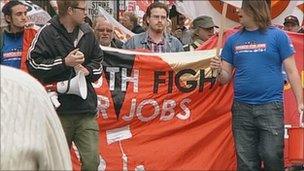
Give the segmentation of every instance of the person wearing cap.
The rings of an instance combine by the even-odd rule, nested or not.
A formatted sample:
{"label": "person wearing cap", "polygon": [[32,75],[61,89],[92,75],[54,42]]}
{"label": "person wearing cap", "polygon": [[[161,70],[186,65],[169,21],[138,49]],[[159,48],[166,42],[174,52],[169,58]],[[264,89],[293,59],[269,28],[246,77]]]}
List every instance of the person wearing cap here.
{"label": "person wearing cap", "polygon": [[214,35],[214,28],[218,28],[219,27],[214,24],[212,17],[204,15],[205,16],[200,16],[194,19],[192,23],[193,34],[192,35],[192,43],[190,44],[185,45],[184,48],[185,51],[192,51],[194,50],[204,42]]}
{"label": "person wearing cap", "polygon": [[27,25],[28,21],[27,12],[27,8],[22,2],[16,1],[9,1],[3,6],[2,10],[6,23],[8,24],[7,27],[1,29],[0,40],[0,64],[20,69],[24,71],[28,72],[26,64],[27,52],[33,39],[37,32],[39,28],[33,25]]}
{"label": "person wearing cap", "polygon": [[300,27],[298,18],[296,16],[291,15],[287,16],[284,20],[284,24],[283,22],[284,28],[284,30],[292,32],[303,33],[304,33],[304,29],[301,27]]}

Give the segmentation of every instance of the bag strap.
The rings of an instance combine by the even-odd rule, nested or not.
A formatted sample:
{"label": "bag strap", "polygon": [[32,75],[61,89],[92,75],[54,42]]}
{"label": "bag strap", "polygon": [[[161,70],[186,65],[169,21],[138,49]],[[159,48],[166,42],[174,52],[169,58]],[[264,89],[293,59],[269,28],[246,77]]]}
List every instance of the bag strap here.
{"label": "bag strap", "polygon": [[3,56],[3,52],[4,42],[4,29],[1,29],[0,40],[0,49],[1,49],[0,54],[1,58]]}

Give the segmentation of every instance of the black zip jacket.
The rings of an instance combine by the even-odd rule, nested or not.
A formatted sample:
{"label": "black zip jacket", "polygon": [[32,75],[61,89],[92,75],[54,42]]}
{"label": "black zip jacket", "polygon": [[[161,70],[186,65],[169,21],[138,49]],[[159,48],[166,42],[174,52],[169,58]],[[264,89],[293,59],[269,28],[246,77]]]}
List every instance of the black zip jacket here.
{"label": "black zip jacket", "polygon": [[29,50],[27,63],[30,73],[35,77],[43,84],[47,84],[67,80],[74,77],[76,74],[73,67],[65,66],[64,59],[73,49],[78,48],[84,54],[85,60],[82,65],[87,68],[90,73],[86,78],[88,94],[86,99],[84,100],[77,95],[67,94],[60,94],[58,99],[61,104],[57,110],[58,114],[96,114],[97,110],[97,96],[91,82],[98,80],[102,72],[102,67],[101,65],[103,57],[103,53],[97,41],[91,28],[86,23],[79,26],[79,35],[73,43],[64,26],[59,21],[58,16],[55,16],[38,32]]}

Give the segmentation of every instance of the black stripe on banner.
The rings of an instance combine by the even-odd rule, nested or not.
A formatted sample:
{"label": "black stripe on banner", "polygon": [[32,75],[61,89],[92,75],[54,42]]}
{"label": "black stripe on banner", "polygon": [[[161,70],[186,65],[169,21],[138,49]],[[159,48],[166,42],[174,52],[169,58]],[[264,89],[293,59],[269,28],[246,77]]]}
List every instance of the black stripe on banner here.
{"label": "black stripe on banner", "polygon": [[[132,55],[124,54],[116,52],[104,51],[103,69],[105,74],[106,79],[110,89],[110,81],[114,81],[110,79],[110,72],[107,71],[107,68],[113,67],[117,67],[119,68],[119,72],[115,73],[115,81],[114,90],[110,90],[114,104],[117,120],[119,117],[120,111],[125,98],[126,92],[122,90],[122,68],[126,68],[127,70],[127,76],[131,76],[135,58],[135,55]],[[127,83],[127,88],[129,84],[130,83]]]}

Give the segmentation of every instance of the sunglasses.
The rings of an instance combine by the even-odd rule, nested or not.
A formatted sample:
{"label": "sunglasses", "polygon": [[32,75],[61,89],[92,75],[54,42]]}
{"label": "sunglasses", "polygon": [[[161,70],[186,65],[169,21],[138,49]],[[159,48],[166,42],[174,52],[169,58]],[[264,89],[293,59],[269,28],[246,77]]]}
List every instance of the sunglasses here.
{"label": "sunglasses", "polygon": [[114,31],[111,29],[107,29],[101,28],[103,29],[96,29],[96,31],[100,32],[104,32],[111,33]]}

